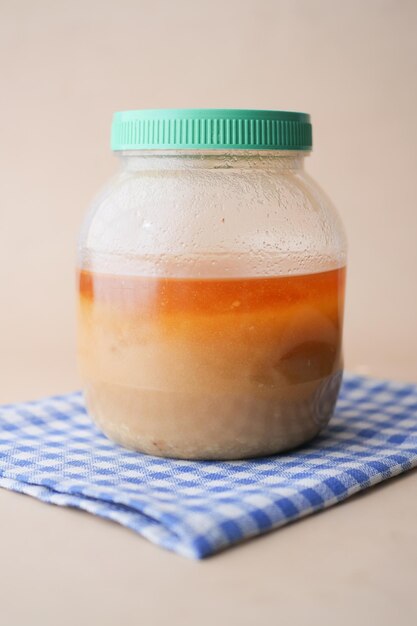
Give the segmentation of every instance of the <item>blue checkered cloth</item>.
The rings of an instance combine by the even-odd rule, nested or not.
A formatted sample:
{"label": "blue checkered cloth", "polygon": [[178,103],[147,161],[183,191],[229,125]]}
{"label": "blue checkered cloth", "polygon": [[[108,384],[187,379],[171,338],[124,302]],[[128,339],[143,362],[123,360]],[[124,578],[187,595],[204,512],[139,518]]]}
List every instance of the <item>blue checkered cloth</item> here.
{"label": "blue checkered cloth", "polygon": [[128,527],[155,543],[187,557],[202,558],[256,535],[266,532],[343,500],[363,489],[417,466],[417,385],[394,383],[350,375],[345,377],[335,416],[323,434],[304,448],[280,456],[233,462],[191,462],[165,459],[134,453],[114,444],[99,432],[86,414],[81,393],[75,393],[14,405],[0,406],[0,486],[30,495],[49,503],[80,508]]}

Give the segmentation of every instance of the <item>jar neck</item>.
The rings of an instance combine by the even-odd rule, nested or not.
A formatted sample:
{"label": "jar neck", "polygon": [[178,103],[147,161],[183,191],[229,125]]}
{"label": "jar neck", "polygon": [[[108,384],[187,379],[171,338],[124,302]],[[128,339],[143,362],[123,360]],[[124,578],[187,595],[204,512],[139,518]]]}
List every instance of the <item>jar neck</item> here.
{"label": "jar neck", "polygon": [[244,169],[277,170],[299,170],[304,168],[304,157],[310,153],[303,151],[270,151],[234,150],[230,151],[212,150],[177,150],[139,150],[135,151],[122,151],[117,153],[121,161],[122,169],[129,172],[155,170],[189,170],[193,169],[238,170]]}

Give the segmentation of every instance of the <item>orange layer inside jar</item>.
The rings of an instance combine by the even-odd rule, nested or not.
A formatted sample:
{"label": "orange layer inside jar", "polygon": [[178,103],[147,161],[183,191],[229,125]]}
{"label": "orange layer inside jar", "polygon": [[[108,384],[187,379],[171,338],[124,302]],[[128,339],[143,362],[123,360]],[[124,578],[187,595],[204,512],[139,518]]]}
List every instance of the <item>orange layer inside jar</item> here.
{"label": "orange layer inside jar", "polygon": [[329,419],[337,397],[342,366],[341,343],[345,272],[344,268],[313,274],[260,278],[202,279],[119,276],[79,271],[79,359],[89,410],[101,428],[113,439],[127,446],[150,453],[187,458],[236,458],[272,453],[295,446],[314,436]]}

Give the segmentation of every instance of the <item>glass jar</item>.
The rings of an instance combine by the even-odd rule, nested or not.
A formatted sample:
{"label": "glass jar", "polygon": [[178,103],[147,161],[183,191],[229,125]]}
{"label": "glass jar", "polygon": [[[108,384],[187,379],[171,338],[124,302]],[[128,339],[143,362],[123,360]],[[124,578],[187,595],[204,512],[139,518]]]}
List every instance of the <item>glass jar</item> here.
{"label": "glass jar", "polygon": [[115,113],[113,125],[113,148],[120,155],[121,169],[96,200],[84,224],[79,244],[79,362],[88,411],[101,429],[113,440],[131,449],[155,455],[189,459],[234,459],[272,454],[298,446],[314,437],[328,422],[335,407],[342,376],[342,328],[346,256],[346,240],[341,221],[328,198],[304,170],[304,158],[311,150],[311,124],[307,114],[270,111],[218,110],[158,110]]}

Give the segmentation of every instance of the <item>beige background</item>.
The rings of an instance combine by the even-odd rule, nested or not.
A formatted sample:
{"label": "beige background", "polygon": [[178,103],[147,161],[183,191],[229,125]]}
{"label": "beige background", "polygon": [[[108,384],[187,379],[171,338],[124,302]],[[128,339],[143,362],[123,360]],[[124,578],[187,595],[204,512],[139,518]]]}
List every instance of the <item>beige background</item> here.
{"label": "beige background", "polygon": [[[347,312],[345,340],[347,366],[353,371],[417,381],[417,245],[416,145],[417,141],[417,1],[408,0],[175,0],[163,2],[159,0],[0,0],[0,122],[1,216],[0,275],[2,294],[0,313],[0,401],[15,401],[74,389],[78,384],[74,355],[74,251],[79,224],[92,197],[117,166],[108,146],[112,111],[119,109],[165,107],[231,107],[278,108],[311,112],[314,126],[315,150],[306,166],[335,201],[344,221],[350,241]],[[282,624],[409,624],[416,623],[416,607],[410,582],[416,575],[417,477],[414,473],[332,510],[202,564],[194,564],[159,550],[123,529],[82,514],[46,506],[16,494],[0,491],[2,571],[2,619],[8,626],[85,623],[122,624],[251,624],[274,623],[279,615]]]}
{"label": "beige background", "polygon": [[306,166],[334,200],[343,218],[350,241],[347,312],[345,340],[347,367],[379,376],[417,379],[417,353],[415,272],[417,268],[417,190],[416,179],[417,110],[417,2],[410,0],[280,0],[147,1],[143,0],[73,0],[66,2],[51,0],[1,0],[0,28],[1,117],[0,121],[1,213],[0,273],[3,305],[0,309],[1,375],[0,402],[73,389],[78,385],[74,355],[74,251],[78,228],[91,198],[118,165],[108,148],[112,112],[117,109],[151,107],[259,107],[309,111],[313,117],[315,149]]}

